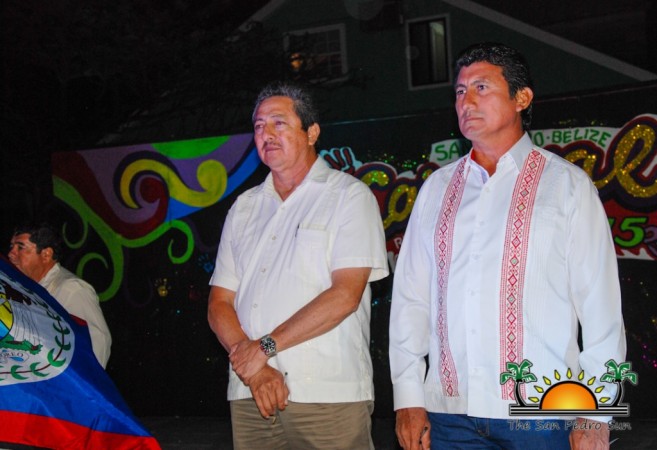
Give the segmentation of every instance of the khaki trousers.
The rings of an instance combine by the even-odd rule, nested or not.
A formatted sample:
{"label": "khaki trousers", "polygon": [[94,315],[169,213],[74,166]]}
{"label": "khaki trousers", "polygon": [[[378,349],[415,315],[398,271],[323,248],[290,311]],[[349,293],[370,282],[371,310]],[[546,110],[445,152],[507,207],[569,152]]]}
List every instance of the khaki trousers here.
{"label": "khaki trousers", "polygon": [[265,419],[261,416],[253,399],[244,399],[230,402],[234,450],[308,450],[312,449],[333,450],[374,450],[371,434],[371,414],[373,410],[373,401],[345,403],[300,403],[290,402],[284,411],[279,411],[269,419]]}

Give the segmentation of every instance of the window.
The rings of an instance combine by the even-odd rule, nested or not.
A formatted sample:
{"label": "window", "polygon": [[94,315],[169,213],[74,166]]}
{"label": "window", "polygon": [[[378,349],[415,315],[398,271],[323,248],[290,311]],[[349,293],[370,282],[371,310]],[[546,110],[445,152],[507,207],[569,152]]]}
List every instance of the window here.
{"label": "window", "polygon": [[343,77],[348,71],[345,46],[345,32],[344,25],[331,26],[297,31],[289,33],[286,37],[285,42],[287,54],[289,58],[289,69],[293,79],[304,79],[313,81],[338,79]]}
{"label": "window", "polygon": [[447,29],[447,17],[441,17],[407,22],[407,36],[408,40],[407,55],[410,85],[411,89],[431,87],[449,82],[449,63]]}

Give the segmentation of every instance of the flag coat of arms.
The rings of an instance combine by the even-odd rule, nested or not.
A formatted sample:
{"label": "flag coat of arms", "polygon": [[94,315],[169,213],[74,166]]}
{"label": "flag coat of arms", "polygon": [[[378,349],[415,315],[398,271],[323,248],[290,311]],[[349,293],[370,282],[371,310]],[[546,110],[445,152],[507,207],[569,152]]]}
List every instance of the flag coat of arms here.
{"label": "flag coat of arms", "polygon": [[4,259],[0,257],[0,448],[2,443],[22,444],[53,449],[109,449],[113,450],[132,449],[154,450],[160,448],[159,444],[134,416],[109,377],[94,356],[87,326],[84,322],[73,317],[41,286],[22,274]]}

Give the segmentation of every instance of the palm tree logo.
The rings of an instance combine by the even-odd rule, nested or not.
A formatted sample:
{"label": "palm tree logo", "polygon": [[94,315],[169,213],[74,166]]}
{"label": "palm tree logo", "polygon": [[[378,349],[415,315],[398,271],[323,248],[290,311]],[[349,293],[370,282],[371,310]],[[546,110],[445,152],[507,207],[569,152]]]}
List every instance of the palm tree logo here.
{"label": "palm tree logo", "polygon": [[637,385],[638,377],[636,373],[631,371],[631,362],[625,362],[618,364],[615,360],[611,359],[604,364],[607,368],[607,372],[600,377],[600,381],[609,383],[613,383],[617,385],[617,392],[613,402],[610,406],[619,406],[624,396],[624,381],[626,380],[630,381],[633,385]]}
{"label": "palm tree logo", "polygon": [[500,384],[505,384],[512,379],[514,383],[515,404],[509,405],[509,415],[566,416],[597,415],[629,417],[629,404],[621,404],[624,393],[623,383],[628,380],[635,386],[638,382],[638,375],[631,371],[631,362],[618,363],[611,358],[605,365],[608,371],[600,377],[600,382],[613,384],[617,386],[616,394],[612,402],[608,404],[610,397],[595,397],[604,391],[604,386],[593,387],[597,377],[591,377],[586,381],[584,371],[579,372],[574,381],[572,372],[569,368],[566,373],[566,379],[562,380],[562,376],[556,369],[553,374],[557,381],[554,384],[550,378],[543,376],[542,381],[548,388],[536,385],[534,389],[540,396],[531,396],[527,398],[534,405],[525,403],[521,390],[523,384],[537,382],[537,377],[531,373],[532,363],[528,360],[523,360],[520,364],[513,362],[506,362],[507,371],[500,373]]}
{"label": "palm tree logo", "polygon": [[521,385],[530,382],[536,382],[537,380],[536,376],[531,373],[530,369],[533,364],[528,360],[524,359],[520,364],[513,362],[507,362],[506,367],[508,371],[500,374],[500,384],[502,385],[506,384],[509,380],[513,380],[515,384],[514,392],[516,401],[519,406],[527,407],[521,394]]}

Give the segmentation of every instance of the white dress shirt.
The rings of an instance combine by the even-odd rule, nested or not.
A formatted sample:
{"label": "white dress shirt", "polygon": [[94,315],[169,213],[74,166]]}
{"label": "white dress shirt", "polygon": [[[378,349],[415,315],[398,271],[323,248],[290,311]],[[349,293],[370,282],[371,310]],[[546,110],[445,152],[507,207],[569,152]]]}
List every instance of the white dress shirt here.
{"label": "white dress shirt", "polygon": [[[587,379],[606,373],[605,362],[612,358],[619,362],[623,361],[626,349],[616,257],[607,218],[595,188],[584,171],[554,154],[533,146],[526,133],[498,162],[495,173],[491,176],[468,155],[465,159],[465,184],[453,223],[445,306],[447,338],[442,349],[438,333],[438,276],[434,243],[437,221],[447,187],[462,159],[440,169],[430,176],[421,188],[406,231],[395,271],[390,326],[390,358],[395,408],[424,407],[430,412],[454,413],[487,418],[509,418],[508,405],[516,402],[503,396],[500,375],[505,370],[500,352],[504,339],[501,294],[504,290],[504,266],[505,248],[514,244],[507,240],[509,211],[516,182],[532,149],[544,163],[529,219],[522,294],[521,333],[517,337],[522,358],[532,361],[531,372],[542,382],[542,375],[554,380],[555,370],[565,378],[568,368],[576,375],[584,369]],[[441,383],[441,350],[452,356],[455,391],[449,396]],[[583,352],[578,349],[578,320],[582,325]],[[424,357],[429,354],[428,373]]]}
{"label": "white dress shirt", "polygon": [[[210,283],[236,292],[235,306],[241,326],[250,339],[257,339],[270,332],[331,285],[331,272],[337,269],[371,267],[370,282],[388,275],[384,233],[377,202],[367,186],[352,176],[330,168],[319,157],[303,181],[284,202],[275,192],[271,173],[262,184],[242,194],[231,208],[225,222],[219,247],[215,270]],[[369,334],[371,292],[368,284],[357,310],[331,331],[281,352],[268,363],[285,375],[291,401],[328,403],[373,400],[372,366],[369,350]],[[232,400],[252,397],[250,392],[231,369],[227,399]]]}
{"label": "white dress shirt", "polygon": [[68,313],[86,321],[89,329],[93,351],[99,363],[105,368],[110,357],[111,341],[111,335],[100,306],[96,292],[92,286],[57,263],[39,282],[67,311]]}

